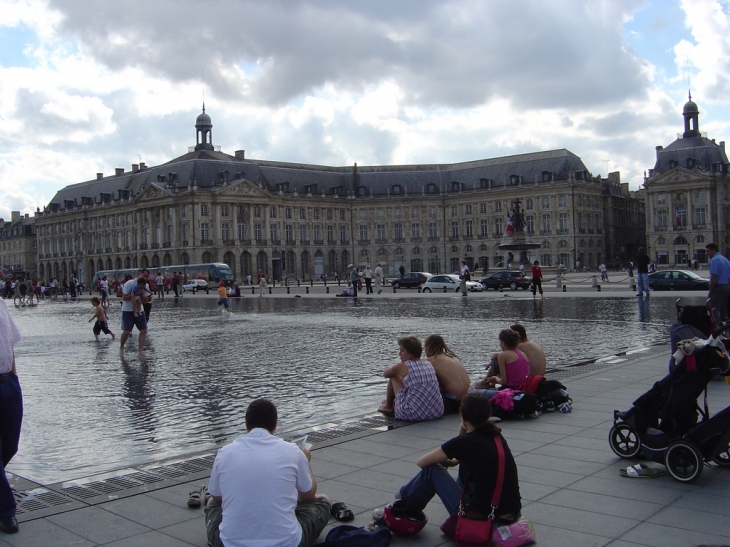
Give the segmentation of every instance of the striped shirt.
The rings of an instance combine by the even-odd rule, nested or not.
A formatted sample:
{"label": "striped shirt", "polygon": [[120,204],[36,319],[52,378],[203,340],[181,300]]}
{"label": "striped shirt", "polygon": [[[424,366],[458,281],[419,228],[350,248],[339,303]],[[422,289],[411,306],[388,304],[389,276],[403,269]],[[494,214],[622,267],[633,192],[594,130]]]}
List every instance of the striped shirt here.
{"label": "striped shirt", "polygon": [[410,372],[404,377],[402,389],[397,394],[395,404],[395,415],[397,419],[407,421],[421,421],[439,418],[444,414],[444,408],[437,377],[433,366],[426,360],[411,360],[404,362]]}

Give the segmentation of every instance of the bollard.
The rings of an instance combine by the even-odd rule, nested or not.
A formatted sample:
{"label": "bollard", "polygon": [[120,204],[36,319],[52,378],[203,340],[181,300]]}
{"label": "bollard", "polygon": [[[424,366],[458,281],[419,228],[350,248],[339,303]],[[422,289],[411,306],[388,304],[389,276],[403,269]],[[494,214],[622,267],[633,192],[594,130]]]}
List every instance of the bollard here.
{"label": "bollard", "polygon": [[499,288],[499,292],[501,293],[503,292],[503,288],[500,284]]}
{"label": "bollard", "polygon": [[255,288],[253,286],[251,287],[252,295],[255,295]]}
{"label": "bollard", "polygon": [[324,286],[327,287],[327,280],[325,280],[327,279],[323,280]]}
{"label": "bollard", "polygon": [[422,293],[422,288],[420,285],[418,288],[418,293]]}
{"label": "bollard", "polygon": [[314,279],[310,278],[310,286],[313,287],[313,280]]}
{"label": "bollard", "polygon": [[268,288],[269,293],[271,296],[272,292],[272,287],[271,286],[269,287]]}
{"label": "bollard", "polygon": [[445,285],[443,288],[443,292],[446,293],[447,293],[447,289]]}
{"label": "bollard", "polygon": [[601,286],[599,283],[596,288],[597,288],[597,292],[601,292]]}
{"label": "bollard", "polygon": [[396,288],[394,285],[392,290],[395,295],[396,292]]}
{"label": "bollard", "polygon": [[330,287],[326,286],[326,282],[325,284],[326,290],[326,294],[329,294],[330,292]]}
{"label": "bollard", "polygon": [[567,287],[568,286],[564,285],[562,287],[562,292],[567,292]]}
{"label": "bollard", "polygon": [[285,285],[288,289],[288,276],[285,280]]}
{"label": "bollard", "polygon": [[338,288],[341,284],[341,282],[339,278],[338,277],[337,282]]}
{"label": "bollard", "polygon": [[309,287],[305,287],[306,291],[306,294],[309,294]]}
{"label": "bollard", "polygon": [[300,287],[300,281],[301,280],[297,279],[297,287]]}
{"label": "bollard", "polygon": [[288,286],[286,287],[287,291],[287,294],[290,294],[290,287]]}
{"label": "bollard", "polygon": [[597,278],[594,274],[594,276],[592,276],[592,288],[596,288],[598,284],[597,282]]}
{"label": "bollard", "polygon": [[636,288],[635,278],[632,276],[631,275],[628,279],[628,285],[630,290],[632,290],[636,291],[637,287]]}

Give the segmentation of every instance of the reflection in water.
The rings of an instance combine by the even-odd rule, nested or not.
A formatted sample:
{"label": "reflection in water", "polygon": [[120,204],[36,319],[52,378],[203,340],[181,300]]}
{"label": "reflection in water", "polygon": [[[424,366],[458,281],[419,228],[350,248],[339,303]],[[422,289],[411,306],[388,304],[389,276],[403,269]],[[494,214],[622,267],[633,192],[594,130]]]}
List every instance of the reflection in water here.
{"label": "reflection in water", "polygon": [[[443,335],[474,376],[479,376],[490,352],[497,350],[497,332],[513,322],[523,322],[530,337],[543,345],[551,365],[558,360],[576,361],[588,357],[600,357],[626,348],[668,339],[668,325],[674,320],[674,304],[666,299],[642,299],[641,304],[625,298],[559,298],[537,301],[517,295],[500,299],[475,297],[382,299],[296,298],[245,298],[231,302],[234,314],[229,319],[218,312],[214,299],[196,295],[154,303],[144,358],[136,354],[136,332],[123,360],[118,356],[118,341],[94,341],[91,329],[77,319],[87,314],[88,301],[43,303],[37,307],[10,310],[24,337],[16,348],[26,402],[20,450],[8,470],[44,482],[76,478],[97,472],[209,449],[244,431],[244,410],[253,397],[270,397],[280,408],[282,430],[347,418],[375,410],[386,389],[382,371],[397,359],[397,339],[407,334],[423,337],[432,332]],[[119,307],[112,305],[109,314],[113,331],[120,323]]]}

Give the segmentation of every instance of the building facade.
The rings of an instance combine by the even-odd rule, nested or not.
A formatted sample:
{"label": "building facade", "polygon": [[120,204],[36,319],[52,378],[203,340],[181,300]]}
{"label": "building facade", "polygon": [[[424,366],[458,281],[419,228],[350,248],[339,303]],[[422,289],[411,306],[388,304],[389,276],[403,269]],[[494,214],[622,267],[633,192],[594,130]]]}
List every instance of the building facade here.
{"label": "building facade", "polygon": [[36,264],[37,254],[37,241],[35,231],[35,217],[31,217],[29,214],[21,215],[20,211],[12,211],[10,222],[0,218],[0,270],[3,275],[37,277],[38,273]]}
{"label": "building facade", "polygon": [[611,236],[606,239],[606,265],[618,269],[626,265],[637,256],[639,247],[646,247],[645,205],[642,193],[629,191],[629,184],[620,182],[620,172],[609,173],[603,184],[603,199],[605,223]]}
{"label": "building facade", "polygon": [[607,231],[603,192],[606,180],[592,176],[579,157],[565,149],[453,164],[392,166],[360,166],[334,167],[246,159],[243,150],[229,156],[212,144],[212,121],[204,109],[196,121],[196,145],[186,154],[155,168],[135,163],[130,171],[119,168],[112,177],[98,173],[96,179],[64,187],[36,217],[39,274],[61,278],[73,274],[88,281],[95,271],[220,261],[231,266],[238,281],[261,270],[277,279],[305,279],[345,272],[349,264],[360,266],[380,264],[388,274],[396,273],[402,263],[408,271],[454,272],[463,258],[474,268],[503,268],[513,258],[497,246],[508,241],[505,228],[512,201],[519,198],[524,210],[526,239],[541,245],[528,257],[547,266],[562,264],[572,268],[577,261],[594,269],[606,259]]}
{"label": "building facade", "polygon": [[699,109],[690,97],[683,110],[684,132],[677,135],[677,139],[665,148],[661,146],[656,147],[657,162],[645,178],[644,187],[646,206],[646,225],[648,253],[659,265],[671,265],[686,266],[689,261],[696,259],[702,264],[706,263],[705,244],[714,241],[725,255],[730,251],[730,223],[729,166],[724,140],[718,144],[699,129]]}

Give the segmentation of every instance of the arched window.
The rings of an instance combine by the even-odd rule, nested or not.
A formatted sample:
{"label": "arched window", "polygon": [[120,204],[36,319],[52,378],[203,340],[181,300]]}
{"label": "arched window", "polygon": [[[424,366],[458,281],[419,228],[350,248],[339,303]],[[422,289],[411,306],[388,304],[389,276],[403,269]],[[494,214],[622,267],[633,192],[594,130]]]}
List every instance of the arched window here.
{"label": "arched window", "polygon": [[466,245],[464,249],[465,252],[472,252],[472,248],[471,245]]}
{"label": "arched window", "polygon": [[451,252],[454,253],[458,253],[458,247],[456,246],[452,246],[451,248]]}
{"label": "arched window", "polygon": [[421,253],[421,249],[418,247],[416,247],[412,249],[411,253],[414,254],[419,254]]}
{"label": "arched window", "polygon": [[437,247],[434,246],[429,249],[429,253],[434,254],[438,254],[439,251]]}
{"label": "arched window", "polygon": [[674,239],[674,245],[687,245],[688,243],[686,239],[682,236],[680,236]]}

